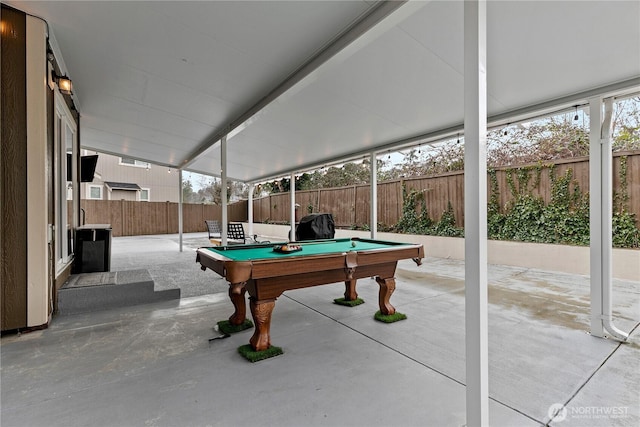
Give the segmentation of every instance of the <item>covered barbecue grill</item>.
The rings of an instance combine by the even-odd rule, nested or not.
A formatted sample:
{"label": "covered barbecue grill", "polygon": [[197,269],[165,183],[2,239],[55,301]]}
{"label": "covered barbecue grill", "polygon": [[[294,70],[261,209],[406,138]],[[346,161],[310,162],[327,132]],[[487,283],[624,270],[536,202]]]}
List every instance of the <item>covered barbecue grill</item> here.
{"label": "covered barbecue grill", "polygon": [[330,239],[334,238],[335,234],[335,224],[331,213],[317,213],[308,215],[302,218],[296,228],[296,240],[299,241],[307,240]]}

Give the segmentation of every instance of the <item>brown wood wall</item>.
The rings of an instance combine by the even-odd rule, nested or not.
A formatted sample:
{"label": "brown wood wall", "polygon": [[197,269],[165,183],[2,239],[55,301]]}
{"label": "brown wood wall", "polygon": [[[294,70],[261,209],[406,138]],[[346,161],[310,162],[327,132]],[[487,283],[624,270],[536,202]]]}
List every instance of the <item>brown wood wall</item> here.
{"label": "brown wood wall", "polygon": [[[124,236],[160,234],[169,234],[178,233],[178,204],[171,202],[141,202],[122,200],[82,200],[81,204],[86,213],[85,218],[85,224],[111,224],[113,237]],[[221,207],[216,205],[192,204],[183,204],[183,232],[197,232],[206,231],[205,220],[221,220]],[[243,209],[242,205],[229,207],[229,221],[246,221],[246,201]],[[234,213],[240,211],[241,215]]]}
{"label": "brown wood wall", "polygon": [[2,4],[1,11],[2,28],[1,49],[1,71],[0,84],[2,91],[0,104],[1,112],[0,122],[1,132],[0,164],[1,172],[0,188],[1,210],[0,240],[1,288],[1,331],[23,328],[27,326],[27,226],[26,222],[27,202],[26,194],[27,182],[27,153],[26,149],[27,137],[26,82],[26,15]]}

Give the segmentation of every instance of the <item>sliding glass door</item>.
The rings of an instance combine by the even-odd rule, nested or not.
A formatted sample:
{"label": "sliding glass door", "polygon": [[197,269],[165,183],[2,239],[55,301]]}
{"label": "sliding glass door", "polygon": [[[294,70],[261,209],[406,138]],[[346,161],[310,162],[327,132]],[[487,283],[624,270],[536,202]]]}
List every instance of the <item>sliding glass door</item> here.
{"label": "sliding glass door", "polygon": [[54,189],[55,219],[54,230],[56,273],[62,270],[71,260],[74,249],[73,244],[73,237],[76,224],[78,202],[74,188],[74,184],[77,180],[76,159],[76,149],[77,127],[72,115],[62,97],[56,89],[55,94],[54,153],[54,177],[55,182]]}

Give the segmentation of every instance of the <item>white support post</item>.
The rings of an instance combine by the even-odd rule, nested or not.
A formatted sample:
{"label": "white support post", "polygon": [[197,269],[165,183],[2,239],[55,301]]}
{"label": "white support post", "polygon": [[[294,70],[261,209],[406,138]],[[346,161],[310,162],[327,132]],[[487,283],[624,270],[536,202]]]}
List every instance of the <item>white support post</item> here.
{"label": "white support post", "polygon": [[604,115],[602,109],[602,97],[589,98],[590,112],[590,272],[591,294],[591,335],[598,337],[605,337],[605,330],[609,332],[611,337],[621,341],[626,341],[629,335],[614,326],[612,319],[612,161],[612,149],[611,145],[612,131],[613,98],[604,99]]}
{"label": "white support post", "polygon": [[291,173],[290,180],[290,221],[291,227],[289,241],[295,241],[295,173]]}
{"label": "white support post", "polygon": [[373,151],[370,155],[370,225],[371,239],[376,239],[377,233],[377,165],[377,153]]}
{"label": "white support post", "polygon": [[464,160],[465,266],[465,337],[466,359],[466,425],[472,427],[489,425],[488,408],[488,320],[487,297],[487,191],[486,152],[487,113],[486,74],[486,2],[482,0],[464,1],[464,124],[465,156]]}
{"label": "white support post", "polygon": [[222,247],[227,245],[227,229],[228,225],[227,204],[227,137],[226,135],[221,138],[221,207],[221,217],[222,221],[221,238]]}
{"label": "white support post", "polygon": [[178,215],[179,237],[179,251],[183,253],[183,173],[182,169],[178,169],[179,189],[179,198]]}
{"label": "white support post", "polygon": [[248,230],[249,236],[253,237],[254,236],[253,225],[253,200],[254,184],[250,184],[249,186],[248,195]]}

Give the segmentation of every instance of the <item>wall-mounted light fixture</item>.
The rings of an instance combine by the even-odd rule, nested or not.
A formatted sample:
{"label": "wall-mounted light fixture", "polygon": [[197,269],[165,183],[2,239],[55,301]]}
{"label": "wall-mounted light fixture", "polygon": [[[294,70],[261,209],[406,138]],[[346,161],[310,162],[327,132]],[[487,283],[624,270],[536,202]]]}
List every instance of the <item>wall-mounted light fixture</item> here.
{"label": "wall-mounted light fixture", "polygon": [[73,88],[71,79],[66,76],[67,75],[60,76],[55,73],[55,71],[52,71],[52,79],[57,85],[61,93],[67,95],[71,95]]}

